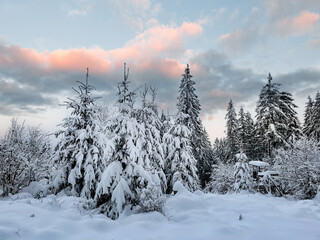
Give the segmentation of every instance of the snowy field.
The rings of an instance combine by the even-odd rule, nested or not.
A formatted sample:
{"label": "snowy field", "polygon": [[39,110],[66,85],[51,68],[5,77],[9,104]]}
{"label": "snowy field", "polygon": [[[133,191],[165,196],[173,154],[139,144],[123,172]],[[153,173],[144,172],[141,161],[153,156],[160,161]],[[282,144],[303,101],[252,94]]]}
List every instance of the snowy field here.
{"label": "snowy field", "polygon": [[168,240],[175,239],[191,240],[200,239],[216,240],[227,239],[261,239],[320,240],[320,202],[315,200],[299,201],[290,201],[283,198],[278,198],[256,194],[234,194],[226,195],[204,194],[200,191],[193,194],[186,192],[179,192],[176,196],[170,197],[166,204],[166,217],[156,212],[141,214],[134,214],[127,211],[115,222],[102,215],[82,208],[86,201],[80,198],[52,195],[40,200],[32,198],[31,195],[25,193],[12,196],[7,199],[0,199],[0,240],[22,239],[39,240],[73,239],[78,240],[82,239],[125,240],[163,239]]}

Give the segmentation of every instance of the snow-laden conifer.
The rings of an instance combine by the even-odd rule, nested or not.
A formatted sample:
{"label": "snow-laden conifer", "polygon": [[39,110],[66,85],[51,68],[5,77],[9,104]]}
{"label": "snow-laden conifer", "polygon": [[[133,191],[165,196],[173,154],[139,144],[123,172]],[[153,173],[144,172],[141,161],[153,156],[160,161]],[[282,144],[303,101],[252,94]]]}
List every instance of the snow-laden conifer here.
{"label": "snow-laden conifer", "polygon": [[247,190],[251,188],[252,186],[251,172],[248,164],[247,161],[248,160],[246,155],[243,152],[236,154],[237,163],[234,165],[234,180],[235,178],[234,187],[234,191],[238,192],[242,190]]}
{"label": "snow-laden conifer", "polygon": [[125,207],[131,207],[139,205],[139,195],[148,185],[153,183],[152,176],[149,171],[151,167],[150,159],[143,158],[141,155],[141,150],[143,147],[145,136],[145,131],[144,126],[137,121],[137,114],[133,107],[134,101],[134,93],[128,90],[128,74],[129,72],[124,65],[124,80],[120,83],[117,104],[118,108],[118,112],[115,116],[111,117],[108,123],[108,130],[113,136],[114,148],[110,154],[109,164],[104,171],[98,185],[95,198],[98,206],[112,219],[116,219]]}
{"label": "snow-laden conifer", "polygon": [[297,114],[294,109],[297,106],[293,104],[293,99],[291,94],[286,92],[280,92],[279,89],[280,84],[272,82],[272,77],[270,72],[268,78],[268,83],[264,86],[260,93],[259,98],[256,109],[257,117],[257,125],[261,132],[261,141],[264,141],[263,145],[266,146],[266,151],[265,155],[271,157],[272,151],[282,146],[290,146],[293,141],[300,136],[300,132],[301,133],[298,119]]}
{"label": "snow-laden conifer", "polygon": [[228,162],[230,163],[234,163],[235,161],[235,156],[239,149],[238,142],[237,134],[238,124],[237,119],[237,115],[234,108],[232,100],[231,99],[228,105],[227,112],[227,113],[225,117],[227,130],[226,131],[226,139],[228,147],[229,154],[228,155]]}
{"label": "snow-laden conifer", "polygon": [[220,138],[222,139],[216,138],[213,145],[213,151],[215,162],[220,163],[226,164],[228,159],[228,147],[227,143],[226,138]]}
{"label": "snow-laden conifer", "polygon": [[189,65],[187,65],[180,84],[178,101],[177,106],[178,110],[186,115],[185,124],[190,129],[191,133],[190,138],[191,140],[192,152],[196,161],[197,166],[198,170],[198,176],[200,180],[201,186],[204,187],[210,175],[211,171],[209,165],[212,160],[211,147],[205,134],[203,126],[199,116],[201,108],[200,103],[198,97],[195,92],[195,83],[192,79],[193,77],[190,73]]}
{"label": "snow-laden conifer", "polygon": [[164,171],[164,154],[162,142],[161,133],[162,124],[157,114],[157,107],[155,103],[155,89],[151,87],[152,93],[152,99],[148,101],[147,94],[149,89],[146,85],[142,94],[142,104],[141,109],[138,110],[138,120],[140,124],[144,127],[144,140],[142,146],[141,153],[141,158],[143,158],[145,162],[150,162],[150,167],[149,171],[153,172],[153,181],[160,185],[163,192],[167,191],[166,190],[167,184],[166,177]]}
{"label": "snow-laden conifer", "polygon": [[164,144],[166,144],[168,149],[168,153],[166,161],[168,168],[167,173],[168,189],[170,193],[175,182],[179,181],[190,191],[194,191],[199,188],[199,180],[197,174],[196,160],[193,155],[191,146],[190,137],[191,132],[186,125],[188,115],[183,113],[179,111],[176,117],[175,123],[173,127],[164,135]]}
{"label": "snow-laden conifer", "polygon": [[312,122],[310,136],[313,139],[319,142],[320,140],[320,92],[317,92],[312,110],[311,121]]}
{"label": "snow-laden conifer", "polygon": [[247,157],[250,159],[256,159],[255,147],[257,143],[256,137],[255,134],[255,124],[251,116],[250,112],[246,112],[245,115],[245,128],[246,138],[247,138],[245,142],[244,148],[246,152]]}
{"label": "snow-laden conifer", "polygon": [[76,99],[69,99],[65,103],[65,107],[72,110],[70,116],[64,119],[61,125],[63,129],[56,132],[56,136],[58,139],[53,159],[57,170],[54,174],[53,179],[53,185],[56,192],[67,187],[71,188],[71,194],[75,196],[82,196],[88,198],[94,198],[97,184],[100,179],[101,173],[105,166],[103,157],[105,149],[108,145],[99,120],[95,102],[97,98],[92,95],[93,86],[89,85],[88,78],[88,68],[85,83],[78,81],[79,85],[78,89],[74,89],[78,95]]}
{"label": "snow-laden conifer", "polygon": [[309,138],[313,130],[313,124],[312,120],[313,112],[314,109],[313,108],[314,102],[310,96],[308,96],[308,102],[306,104],[304,115],[304,121],[303,132],[305,135],[305,136]]}
{"label": "snow-laden conifer", "polygon": [[199,160],[197,163],[198,174],[200,182],[202,188],[204,188],[209,181],[210,181],[210,177],[212,170],[212,165],[216,164],[217,160],[215,159],[213,149],[211,143],[209,139],[209,136],[205,128],[202,125],[202,132],[200,140],[200,148],[198,152],[199,156]]}
{"label": "snow-laden conifer", "polygon": [[237,139],[239,148],[242,149],[243,153],[245,153],[248,158],[253,159],[255,158],[254,154],[254,150],[256,142],[255,137],[255,132],[254,123],[250,113],[249,112],[245,113],[243,107],[241,106],[238,116],[238,121],[237,119],[238,124],[237,133]]}
{"label": "snow-laden conifer", "polygon": [[280,106],[279,106],[281,110],[285,115],[286,116],[282,121],[284,122],[283,126],[286,126],[282,129],[280,129],[285,140],[288,145],[292,145],[293,142],[298,139],[302,136],[302,132],[299,119],[298,118],[297,112],[295,110],[298,106],[294,104],[294,100],[291,93],[289,93],[284,91],[280,93],[280,101],[281,99]]}

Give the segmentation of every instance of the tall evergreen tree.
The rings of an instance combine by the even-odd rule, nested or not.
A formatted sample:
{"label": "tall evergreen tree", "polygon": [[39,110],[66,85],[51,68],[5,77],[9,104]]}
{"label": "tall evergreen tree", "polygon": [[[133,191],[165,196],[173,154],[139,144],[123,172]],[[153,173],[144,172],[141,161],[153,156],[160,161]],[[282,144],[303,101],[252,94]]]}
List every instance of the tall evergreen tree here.
{"label": "tall evergreen tree", "polygon": [[248,158],[250,159],[254,159],[256,158],[255,151],[255,147],[257,143],[257,140],[255,134],[255,125],[250,113],[251,112],[246,112],[244,115],[245,126],[246,138],[247,138],[245,142],[245,152]]}
{"label": "tall evergreen tree", "polygon": [[179,111],[176,117],[174,126],[164,135],[164,144],[166,144],[168,149],[168,153],[166,161],[167,167],[168,194],[172,191],[174,184],[179,181],[190,191],[195,191],[199,186],[199,181],[197,173],[196,161],[192,152],[192,150],[190,138],[191,132],[186,125],[187,120],[189,116]]}
{"label": "tall evergreen tree", "polygon": [[234,108],[232,100],[231,99],[228,105],[227,112],[225,119],[227,120],[226,124],[227,130],[226,135],[226,139],[228,147],[229,154],[228,158],[228,162],[230,163],[234,163],[235,161],[235,156],[239,149],[237,135],[238,124],[237,119],[237,115]]}
{"label": "tall evergreen tree", "polygon": [[263,127],[257,122],[255,122],[254,125],[254,139],[253,137],[254,144],[252,150],[253,148],[253,159],[261,160],[267,156],[268,150],[268,143],[265,136],[265,131]]}
{"label": "tall evergreen tree", "polygon": [[216,163],[218,163],[217,162],[214,156],[213,149],[211,143],[209,139],[209,135],[204,127],[202,127],[202,134],[200,140],[200,145],[201,147],[199,151],[199,158],[200,160],[197,165],[199,180],[200,178],[200,183],[202,188],[205,188],[206,184],[210,181],[210,177],[212,170],[212,165]]}
{"label": "tall evergreen tree", "polygon": [[216,138],[214,142],[213,147],[214,161],[218,163],[219,164],[226,164],[228,160],[228,148],[226,138],[220,138],[222,139]]}
{"label": "tall evergreen tree", "polygon": [[248,138],[246,128],[245,114],[242,106],[241,106],[238,114],[237,127],[237,135],[238,145],[241,150],[246,154],[247,154],[247,144]]}
{"label": "tall evergreen tree", "polygon": [[182,74],[183,78],[182,78],[179,90],[179,94],[177,107],[179,112],[183,113],[185,116],[184,120],[185,122],[184,124],[191,130],[191,134],[190,134],[192,150],[195,159],[196,159],[198,171],[198,175],[201,182],[202,188],[206,184],[204,183],[208,181],[207,176],[210,175],[210,172],[206,165],[209,160],[205,158],[208,156],[204,153],[209,153],[210,149],[205,149],[208,147],[208,143],[205,143],[206,141],[205,133],[204,133],[201,121],[199,117],[200,111],[200,103],[198,97],[195,92],[195,83],[192,79],[193,76],[190,73],[190,69],[188,64],[184,74]]}
{"label": "tall evergreen tree", "polygon": [[261,91],[257,105],[256,111],[257,115],[257,121],[259,129],[262,131],[262,135],[264,138],[264,145],[267,146],[267,156],[271,157],[271,154],[273,150],[282,146],[290,146],[294,140],[299,137],[301,132],[297,114],[294,109],[297,105],[294,105],[292,95],[286,92],[280,92],[279,89],[280,84],[272,82],[272,77],[269,72],[268,82]]}
{"label": "tall evergreen tree", "polygon": [[257,113],[257,122],[264,138],[265,139],[260,139],[266,142],[267,149],[267,153],[270,158],[271,152],[274,148],[279,146],[283,143],[283,139],[279,131],[283,126],[281,124],[280,119],[284,117],[284,113],[280,111],[280,95],[279,88],[280,84],[276,83],[272,83],[272,77],[269,72],[268,78],[268,82],[261,91],[257,105],[256,111]]}
{"label": "tall evergreen tree", "polygon": [[79,85],[78,89],[74,89],[77,94],[77,100],[71,99],[65,102],[65,107],[72,109],[71,115],[63,120],[62,125],[63,129],[55,133],[58,140],[53,159],[58,170],[55,174],[53,180],[54,190],[58,191],[64,188],[71,187],[71,194],[75,196],[82,196],[88,198],[94,198],[97,183],[100,179],[102,169],[105,167],[103,157],[106,146],[105,136],[102,132],[102,128],[97,118],[97,109],[95,105],[96,98],[92,94],[93,86],[89,85],[89,75],[87,70],[85,83],[78,81]]}
{"label": "tall evergreen tree", "polygon": [[152,184],[152,176],[148,170],[151,168],[149,159],[141,157],[141,150],[143,146],[145,135],[145,131],[144,126],[137,121],[136,111],[133,107],[134,101],[134,93],[129,91],[128,84],[129,84],[128,77],[129,72],[124,64],[124,80],[120,83],[117,103],[118,109],[118,113],[109,120],[108,129],[113,136],[114,147],[111,152],[108,164],[102,175],[101,179],[97,187],[95,198],[98,206],[112,219],[116,219],[126,206],[137,206],[139,203],[139,197],[143,189],[147,188],[148,184]]}
{"label": "tall evergreen tree", "polygon": [[320,140],[320,92],[317,92],[314,103],[313,107],[312,116],[311,114],[312,118],[311,116],[312,122],[311,120],[312,124],[310,135],[313,139],[319,142]]}
{"label": "tall evergreen tree", "polygon": [[155,183],[161,186],[162,192],[166,191],[167,182],[166,181],[166,177],[164,171],[164,152],[162,146],[162,140],[160,132],[162,127],[162,124],[158,116],[157,111],[157,107],[155,103],[155,89],[152,90],[152,99],[150,102],[147,98],[148,88],[146,85],[142,94],[142,105],[138,112],[138,120],[140,124],[144,127],[144,136],[145,136],[143,144],[141,151],[141,156],[144,160],[144,162],[150,162],[150,170],[153,174],[153,179]]}
{"label": "tall evergreen tree", "polygon": [[282,135],[283,135],[286,142],[290,145],[292,145],[294,141],[298,139],[302,136],[302,132],[299,120],[297,114],[296,110],[294,109],[298,107],[293,103],[294,100],[291,93],[285,92],[281,92],[280,95],[280,107],[281,111],[285,114],[286,118],[282,119],[284,123],[283,126],[286,126],[283,128]]}
{"label": "tall evergreen tree", "polygon": [[307,138],[309,138],[313,130],[313,125],[312,118],[314,102],[310,96],[308,96],[308,102],[306,104],[304,116],[304,121],[303,132]]}

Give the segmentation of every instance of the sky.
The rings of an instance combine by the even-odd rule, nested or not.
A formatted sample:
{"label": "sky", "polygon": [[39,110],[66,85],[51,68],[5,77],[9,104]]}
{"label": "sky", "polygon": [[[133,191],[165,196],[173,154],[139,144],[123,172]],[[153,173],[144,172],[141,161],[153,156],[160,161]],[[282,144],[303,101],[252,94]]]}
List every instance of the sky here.
{"label": "sky", "polygon": [[131,90],[137,89],[146,83],[158,87],[157,102],[163,111],[175,114],[179,86],[186,64],[189,64],[202,109],[201,118],[212,140],[225,135],[225,115],[228,102],[232,99],[238,112],[241,106],[255,117],[255,106],[260,91],[267,80],[268,72],[272,74],[274,81],[281,84],[281,90],[291,92],[298,107],[297,111],[302,122],[304,108],[308,95],[314,96],[320,89],[320,0],[214,0],[202,1],[176,0],[164,1],[142,0],[69,0],[61,1],[38,0],[0,0],[0,135],[4,134],[14,116],[27,125],[38,125],[50,132],[56,131],[57,126],[68,113],[61,104],[69,97],[74,98],[76,95],[72,88],[77,86],[76,81],[84,81],[87,66],[89,68],[91,84],[97,88],[96,95],[101,97],[100,104],[114,105],[118,82],[123,79],[123,65],[125,61],[130,69]]}

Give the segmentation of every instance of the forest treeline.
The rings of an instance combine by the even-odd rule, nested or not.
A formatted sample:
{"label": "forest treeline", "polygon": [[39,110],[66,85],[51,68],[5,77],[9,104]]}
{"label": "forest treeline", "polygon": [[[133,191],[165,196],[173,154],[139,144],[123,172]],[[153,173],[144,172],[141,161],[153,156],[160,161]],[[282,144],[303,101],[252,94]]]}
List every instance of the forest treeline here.
{"label": "forest treeline", "polygon": [[[31,191],[35,197],[41,197],[51,194],[64,194],[86,198],[92,201],[92,207],[97,208],[111,218],[116,219],[126,207],[141,211],[161,211],[165,194],[172,194],[182,185],[190,191],[200,190],[222,194],[244,190],[251,192],[271,193],[277,196],[290,196],[300,199],[310,199],[316,195],[320,184],[320,93],[318,92],[314,100],[309,96],[305,111],[303,127],[299,122],[292,94],[280,89],[281,85],[273,81],[270,73],[267,82],[261,90],[257,104],[255,119],[241,107],[237,114],[231,99],[228,105],[226,116],[226,137],[218,139],[212,145],[200,118],[201,107],[196,91],[195,84],[188,64],[182,76],[177,103],[177,113],[173,115],[164,114],[156,103],[157,88],[145,86],[139,92],[130,90],[129,71],[125,64],[123,80],[119,83],[115,110],[97,104],[97,99],[94,95],[95,88],[89,83],[89,70],[84,81],[77,81],[78,87],[74,89],[77,98],[68,98],[64,105],[67,109],[71,109],[70,115],[63,120],[55,134],[57,142],[53,148],[50,147],[48,133],[38,127],[28,127],[14,119],[6,134],[0,141],[0,181],[3,197],[23,191]],[[265,171],[260,171],[256,177],[254,167],[262,168],[268,166]]]}

